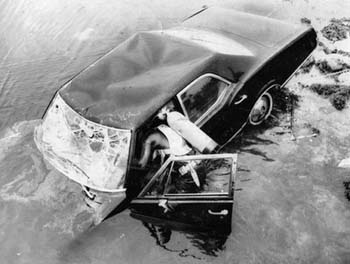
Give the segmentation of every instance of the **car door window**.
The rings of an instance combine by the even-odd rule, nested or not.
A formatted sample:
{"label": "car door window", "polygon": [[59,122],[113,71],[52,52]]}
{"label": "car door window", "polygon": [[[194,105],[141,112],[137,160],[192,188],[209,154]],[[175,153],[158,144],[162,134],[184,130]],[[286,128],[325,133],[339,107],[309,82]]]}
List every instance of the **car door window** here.
{"label": "car door window", "polygon": [[237,154],[206,154],[208,155],[202,155],[177,157],[171,156],[140,193],[138,198],[158,198],[167,196],[190,195],[221,195],[230,196],[232,193],[232,184],[234,184],[234,180],[236,168]]}
{"label": "car door window", "polygon": [[229,192],[231,177],[231,170],[232,162],[229,158],[219,159],[206,159],[186,161],[174,161],[171,170],[165,194],[171,195],[186,194],[228,194]]}
{"label": "car door window", "polygon": [[199,119],[212,108],[214,108],[215,104],[218,103],[225,90],[229,85],[229,84],[213,76],[205,76],[197,80],[182,92],[179,96],[182,104],[186,112],[189,119],[193,122],[195,122]]}
{"label": "car door window", "polygon": [[163,172],[162,171],[158,177],[157,177],[151,182],[149,187],[147,187],[147,191],[144,194],[145,197],[155,197],[163,195],[165,187],[167,183],[168,176],[173,164],[171,162],[165,169]]}

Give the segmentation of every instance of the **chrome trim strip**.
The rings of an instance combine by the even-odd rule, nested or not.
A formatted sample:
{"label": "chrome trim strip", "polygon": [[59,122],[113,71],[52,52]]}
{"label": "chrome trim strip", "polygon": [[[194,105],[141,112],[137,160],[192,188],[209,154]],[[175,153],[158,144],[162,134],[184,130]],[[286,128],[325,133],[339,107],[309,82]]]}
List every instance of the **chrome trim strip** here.
{"label": "chrome trim strip", "polygon": [[[182,195],[185,196],[216,196],[214,195],[221,196],[231,196],[232,192],[232,184],[235,180],[236,176],[237,159],[238,155],[237,153],[226,153],[222,154],[202,154],[198,155],[178,156],[170,156],[148,183],[143,189],[137,197],[137,198],[141,199],[150,198],[156,198],[174,196]],[[231,174],[229,184],[229,191],[222,193],[203,193],[181,194],[166,194],[159,196],[145,196],[144,194],[146,193],[150,186],[169,164],[170,162],[177,161],[186,161],[196,159],[215,159],[217,158],[231,158],[233,161],[231,165]]]}
{"label": "chrome trim strip", "polygon": [[[175,201],[170,199],[166,201],[170,204],[173,203],[179,204],[198,203],[198,204],[203,203],[208,204],[213,203],[218,204],[216,203],[233,204],[234,202],[232,198],[233,197],[218,197],[218,199],[216,200],[212,200],[198,199],[199,200],[193,199],[186,199],[182,201],[181,200],[177,200]],[[131,202],[133,204],[158,204],[161,197],[155,197],[152,199],[143,199],[145,198],[140,199],[136,199]],[[210,197],[205,197],[205,198],[209,199],[213,199]]]}

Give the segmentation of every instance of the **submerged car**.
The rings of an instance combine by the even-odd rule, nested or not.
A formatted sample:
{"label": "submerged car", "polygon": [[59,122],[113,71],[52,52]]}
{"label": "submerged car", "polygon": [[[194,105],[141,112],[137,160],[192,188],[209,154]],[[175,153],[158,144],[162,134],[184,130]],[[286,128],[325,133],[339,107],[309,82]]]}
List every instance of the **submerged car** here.
{"label": "submerged car", "polygon": [[[282,87],[308,57],[316,45],[316,34],[312,28],[304,25],[295,25],[273,19],[221,8],[207,8],[186,19],[180,26],[168,29],[137,33],[87,68],[58,90],[44,115],[42,124],[36,128],[35,139],[38,147],[48,161],[63,174],[81,185],[92,200],[104,197],[102,203],[107,204],[100,213],[102,219],[126,197],[134,198],[130,205],[133,215],[193,225],[211,226],[218,222],[230,223],[236,158],[233,154],[202,154],[216,152],[239,133],[246,124],[259,125],[270,115],[273,105],[273,98],[269,92],[273,88]],[[160,125],[169,126],[182,137],[192,152],[186,151],[179,155],[168,155],[159,163],[144,164],[140,161],[147,138]],[[169,121],[159,117],[165,108],[178,115],[181,122],[172,127]],[[195,182],[193,189],[176,190],[176,180]],[[209,186],[215,186],[215,177],[220,183],[215,189]],[[191,177],[186,179],[188,172]]]}

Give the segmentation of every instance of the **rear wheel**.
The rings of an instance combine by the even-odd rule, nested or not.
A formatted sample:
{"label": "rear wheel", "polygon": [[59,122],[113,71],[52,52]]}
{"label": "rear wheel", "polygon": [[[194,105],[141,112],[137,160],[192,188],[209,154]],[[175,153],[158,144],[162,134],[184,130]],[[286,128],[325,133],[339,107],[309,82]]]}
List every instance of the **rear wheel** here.
{"label": "rear wheel", "polygon": [[267,91],[265,91],[259,98],[255,103],[249,115],[249,116],[248,120],[250,124],[255,126],[260,124],[270,116],[273,106],[273,100],[271,94]]}

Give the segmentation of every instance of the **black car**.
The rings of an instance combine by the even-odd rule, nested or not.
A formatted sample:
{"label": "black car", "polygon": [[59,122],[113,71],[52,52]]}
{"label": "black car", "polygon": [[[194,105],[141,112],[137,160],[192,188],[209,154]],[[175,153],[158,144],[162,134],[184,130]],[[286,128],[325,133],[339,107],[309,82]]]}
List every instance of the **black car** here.
{"label": "black car", "polygon": [[[162,177],[162,170],[171,164],[176,165],[184,160],[203,159],[210,163],[211,159],[231,160],[231,165],[236,162],[231,154],[219,154],[215,156],[185,156],[216,152],[226,143],[238,134],[247,123],[258,125],[268,117],[273,106],[273,99],[269,89],[282,87],[308,57],[316,45],[316,34],[312,27],[301,25],[295,25],[273,19],[221,8],[207,8],[190,17],[177,27],[158,31],[138,32],[80,73],[58,90],[44,115],[42,124],[36,129],[35,138],[38,147],[49,162],[65,175],[82,186],[90,198],[103,197],[101,204],[107,204],[98,212],[101,220],[126,197],[134,196],[141,192],[132,203],[133,214],[182,222],[191,225],[203,220],[210,225],[218,221],[229,221],[233,196],[231,179],[233,170],[227,180],[227,189],[220,194],[200,191],[185,193],[169,193],[172,174]],[[169,126],[182,136],[193,151],[180,155],[173,155],[160,167],[164,160],[156,164],[140,164],[145,142],[150,133],[161,125]],[[175,128],[171,126],[169,120],[159,118],[165,108],[171,109],[182,123]],[[151,197],[150,186],[160,181],[163,192]],[[201,189],[206,180],[199,180]],[[188,209],[187,205],[195,206],[196,210]],[[146,189],[140,190],[147,184]]]}

